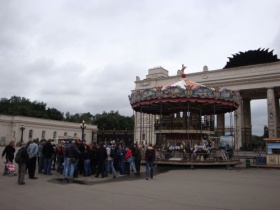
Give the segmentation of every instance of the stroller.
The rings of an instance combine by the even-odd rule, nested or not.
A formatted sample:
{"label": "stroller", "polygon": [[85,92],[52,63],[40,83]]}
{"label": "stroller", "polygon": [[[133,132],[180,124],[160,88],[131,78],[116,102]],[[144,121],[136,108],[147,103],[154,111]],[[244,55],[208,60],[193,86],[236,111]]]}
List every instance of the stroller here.
{"label": "stroller", "polygon": [[4,177],[6,175],[12,176],[16,176],[17,174],[16,175],[15,165],[9,161],[7,160],[5,161],[4,162],[5,167],[4,170],[4,175],[3,173]]}

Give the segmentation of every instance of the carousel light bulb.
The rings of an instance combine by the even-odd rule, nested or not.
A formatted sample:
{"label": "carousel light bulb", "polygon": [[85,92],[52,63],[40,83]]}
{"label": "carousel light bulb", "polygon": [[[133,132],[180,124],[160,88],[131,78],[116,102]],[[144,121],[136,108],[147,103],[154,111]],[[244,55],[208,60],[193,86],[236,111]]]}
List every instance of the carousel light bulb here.
{"label": "carousel light bulb", "polygon": [[183,116],[183,112],[181,110],[180,115],[181,119]]}

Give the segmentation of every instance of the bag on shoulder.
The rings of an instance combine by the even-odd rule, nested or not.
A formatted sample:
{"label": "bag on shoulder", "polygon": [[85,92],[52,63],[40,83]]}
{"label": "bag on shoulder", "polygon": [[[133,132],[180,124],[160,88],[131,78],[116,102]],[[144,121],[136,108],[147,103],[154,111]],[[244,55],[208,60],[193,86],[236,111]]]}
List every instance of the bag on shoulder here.
{"label": "bag on shoulder", "polygon": [[110,151],[110,156],[111,158],[115,158],[115,153],[114,149],[111,148]]}
{"label": "bag on shoulder", "polygon": [[15,162],[19,164],[20,163],[22,163],[24,159],[23,158],[23,154],[22,156],[23,150],[26,148],[23,148],[19,149],[17,153],[15,158]]}

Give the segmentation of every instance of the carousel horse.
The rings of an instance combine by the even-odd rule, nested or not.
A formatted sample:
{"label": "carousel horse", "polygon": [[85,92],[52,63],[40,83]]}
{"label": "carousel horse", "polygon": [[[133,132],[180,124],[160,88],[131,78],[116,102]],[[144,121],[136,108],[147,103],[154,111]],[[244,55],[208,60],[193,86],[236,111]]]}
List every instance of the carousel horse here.
{"label": "carousel horse", "polygon": [[192,150],[192,155],[194,158],[203,157],[203,159],[206,159],[210,153],[212,148],[211,147],[208,143],[208,141],[204,140],[206,141],[202,141],[200,145],[195,144],[194,148]]}

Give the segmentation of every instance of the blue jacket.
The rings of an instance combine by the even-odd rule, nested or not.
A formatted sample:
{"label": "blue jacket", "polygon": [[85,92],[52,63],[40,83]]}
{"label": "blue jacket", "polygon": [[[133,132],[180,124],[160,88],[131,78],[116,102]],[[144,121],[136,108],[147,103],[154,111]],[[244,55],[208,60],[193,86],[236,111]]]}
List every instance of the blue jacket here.
{"label": "blue jacket", "polygon": [[124,161],[125,158],[125,154],[127,152],[123,149],[118,149],[117,152],[117,156],[119,159],[123,159]]}
{"label": "blue jacket", "polygon": [[30,143],[27,149],[28,155],[29,153],[30,158],[37,157],[38,151],[38,145],[36,143],[32,142],[31,145]]}

